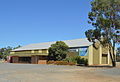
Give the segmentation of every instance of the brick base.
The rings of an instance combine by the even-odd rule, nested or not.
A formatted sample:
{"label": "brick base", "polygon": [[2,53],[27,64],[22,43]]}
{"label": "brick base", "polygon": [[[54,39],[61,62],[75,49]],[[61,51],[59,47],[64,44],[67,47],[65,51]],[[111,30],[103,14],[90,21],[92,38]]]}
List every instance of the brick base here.
{"label": "brick base", "polygon": [[47,60],[38,60],[38,64],[47,64]]}

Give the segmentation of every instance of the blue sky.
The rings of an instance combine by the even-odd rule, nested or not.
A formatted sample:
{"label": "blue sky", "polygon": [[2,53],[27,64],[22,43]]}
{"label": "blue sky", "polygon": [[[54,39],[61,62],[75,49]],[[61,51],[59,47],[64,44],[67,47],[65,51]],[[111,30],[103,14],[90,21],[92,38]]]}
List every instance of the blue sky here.
{"label": "blue sky", "polygon": [[85,36],[84,32],[89,29],[92,26],[87,23],[88,17],[88,13],[90,10],[90,1],[92,0],[0,0],[0,43],[0,47],[12,46],[23,45],[21,46],[33,43],[47,42],[50,41],[67,40],[81,38],[85,38]]}

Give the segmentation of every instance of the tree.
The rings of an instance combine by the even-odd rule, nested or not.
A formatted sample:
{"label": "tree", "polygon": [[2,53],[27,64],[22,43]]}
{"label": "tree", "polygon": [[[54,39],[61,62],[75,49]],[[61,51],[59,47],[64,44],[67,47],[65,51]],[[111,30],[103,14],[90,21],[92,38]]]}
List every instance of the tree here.
{"label": "tree", "polygon": [[7,57],[10,53],[10,52],[13,48],[9,46],[8,47],[2,48],[0,50],[0,58],[2,59],[6,59],[6,55]]}
{"label": "tree", "polygon": [[10,51],[14,49],[16,49],[22,46],[19,45],[18,46],[13,48],[14,47],[8,46],[0,49],[0,59],[6,59],[7,56],[10,55]]}
{"label": "tree", "polygon": [[22,47],[21,45],[16,46],[18,47],[14,47],[14,49],[16,49]]}
{"label": "tree", "polygon": [[51,45],[51,47],[47,50],[49,51],[49,55],[47,56],[49,56],[49,60],[54,60],[54,61],[58,60],[62,60],[65,59],[68,51],[68,47],[69,49],[68,45],[67,45],[62,41],[57,41],[56,43]]}
{"label": "tree", "polygon": [[4,48],[1,48],[0,51],[0,59],[3,59]]}
{"label": "tree", "polygon": [[120,0],[94,0],[92,1],[91,2],[91,10],[88,15],[89,20],[88,23],[92,25],[94,28],[95,29],[91,29],[85,32],[86,36],[88,39],[90,41],[94,43],[97,41],[98,41],[105,46],[107,45],[109,49],[111,58],[112,60],[112,64],[115,68],[116,65],[115,60],[115,53],[114,55],[115,45],[116,43],[120,43],[120,35],[117,33],[120,33]]}

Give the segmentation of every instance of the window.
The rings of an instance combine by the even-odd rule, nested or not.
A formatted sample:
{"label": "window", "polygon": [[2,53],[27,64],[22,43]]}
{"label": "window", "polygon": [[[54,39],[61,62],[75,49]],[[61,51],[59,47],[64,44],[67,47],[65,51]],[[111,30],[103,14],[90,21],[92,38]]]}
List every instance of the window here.
{"label": "window", "polygon": [[87,47],[83,47],[79,49],[79,55],[81,56],[85,56],[87,52]]}
{"label": "window", "polygon": [[22,63],[31,63],[31,57],[19,57],[19,62]]}
{"label": "window", "polygon": [[70,52],[78,52],[78,49],[69,49]]}

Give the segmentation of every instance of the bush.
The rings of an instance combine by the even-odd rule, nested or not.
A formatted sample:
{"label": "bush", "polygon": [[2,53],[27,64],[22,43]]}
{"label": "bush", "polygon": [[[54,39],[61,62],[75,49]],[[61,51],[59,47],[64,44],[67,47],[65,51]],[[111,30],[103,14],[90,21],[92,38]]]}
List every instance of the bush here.
{"label": "bush", "polygon": [[78,58],[77,60],[77,64],[82,65],[88,65],[88,59],[82,58]]}
{"label": "bush", "polygon": [[47,64],[51,64],[58,65],[75,65],[76,63],[65,61],[48,61]]}
{"label": "bush", "polygon": [[55,61],[55,63],[53,64],[58,65],[68,65],[68,62],[66,61]]}
{"label": "bush", "polygon": [[87,67],[88,63],[88,59],[85,59],[85,63],[84,63]]}
{"label": "bush", "polygon": [[81,56],[78,56],[74,57],[70,58],[72,57],[68,58],[67,57],[64,61],[72,62],[79,65],[88,65],[88,60],[84,58],[79,57]]}
{"label": "bush", "polygon": [[64,59],[64,61],[48,61],[47,64],[51,64],[60,65],[74,65],[78,64],[79,65],[83,65],[87,66],[88,64],[88,59],[82,58],[79,56],[75,56],[77,57],[72,57]]}
{"label": "bush", "polygon": [[77,63],[77,60],[80,59],[80,56],[75,56],[77,57],[70,57],[65,59],[64,61],[73,62],[73,63]]}
{"label": "bush", "polygon": [[70,62],[77,63],[76,57],[69,57],[71,58],[67,58],[63,61],[67,61]]}
{"label": "bush", "polygon": [[54,64],[56,62],[54,61],[48,61],[47,64]]}

